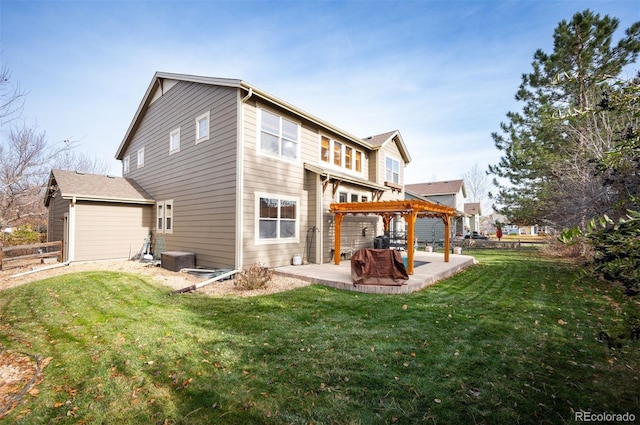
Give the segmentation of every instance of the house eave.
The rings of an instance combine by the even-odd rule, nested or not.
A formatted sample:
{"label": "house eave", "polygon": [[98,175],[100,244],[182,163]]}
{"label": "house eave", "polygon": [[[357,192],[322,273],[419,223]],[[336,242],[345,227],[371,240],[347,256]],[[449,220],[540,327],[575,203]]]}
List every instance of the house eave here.
{"label": "house eave", "polygon": [[128,198],[112,197],[105,197],[86,195],[69,194],[65,194],[60,198],[67,200],[83,201],[102,202],[122,203],[131,204],[147,205],[151,205],[155,204],[155,200],[151,199]]}

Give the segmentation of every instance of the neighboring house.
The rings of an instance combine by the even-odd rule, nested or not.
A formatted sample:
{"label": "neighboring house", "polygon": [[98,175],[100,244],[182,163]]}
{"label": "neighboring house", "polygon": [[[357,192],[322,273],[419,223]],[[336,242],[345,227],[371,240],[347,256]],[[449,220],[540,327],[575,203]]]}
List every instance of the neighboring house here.
{"label": "neighboring house", "polygon": [[48,209],[48,241],[63,241],[63,251],[64,261],[81,261],[111,259],[127,259],[140,250],[151,229],[154,200],[139,186],[131,179],[58,170],[53,170],[50,175],[48,186],[45,197],[45,205]]}
{"label": "neighboring house", "polygon": [[[156,72],[115,155],[122,163],[124,177],[145,190],[154,201],[153,211],[143,225],[152,227],[154,241],[161,238],[166,250],[194,252],[198,266],[221,268],[239,268],[256,262],[275,267],[290,264],[294,255],[302,254],[305,260],[316,264],[333,260],[333,216],[327,212],[331,202],[344,202],[404,199],[404,168],[411,160],[400,133],[396,131],[361,139],[334,126],[241,80]],[[372,247],[375,236],[382,233],[381,219],[376,216],[351,216],[342,222],[341,247]],[[109,226],[119,226],[117,219]]]}
{"label": "neighboring house", "polygon": [[481,233],[480,218],[482,213],[480,203],[464,203],[464,211],[467,216],[463,219],[466,220],[465,229],[466,232],[476,232]]}
{"label": "neighboring house", "polygon": [[[464,200],[466,196],[466,189],[463,180],[444,181],[412,184],[405,184],[406,199],[421,199],[446,205],[454,208],[459,211],[459,215],[451,225],[451,237],[457,234],[462,235],[469,225],[467,216],[464,212],[465,205]],[[444,224],[440,219],[434,218],[422,218],[417,220],[416,225],[416,236],[420,243],[430,243],[443,241],[445,237],[444,232]]]}

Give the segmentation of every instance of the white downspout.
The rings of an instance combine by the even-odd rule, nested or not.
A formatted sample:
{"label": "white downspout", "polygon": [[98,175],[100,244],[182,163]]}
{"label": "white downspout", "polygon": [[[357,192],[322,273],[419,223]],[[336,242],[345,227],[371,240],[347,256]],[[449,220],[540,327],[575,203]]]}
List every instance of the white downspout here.
{"label": "white downspout", "polygon": [[235,239],[236,237],[235,250],[235,269],[242,269],[244,258],[244,230],[243,212],[244,208],[244,125],[245,118],[244,109],[245,103],[253,94],[252,88],[249,88],[248,94],[242,98],[238,106],[239,128],[237,129],[236,174],[236,219]]}

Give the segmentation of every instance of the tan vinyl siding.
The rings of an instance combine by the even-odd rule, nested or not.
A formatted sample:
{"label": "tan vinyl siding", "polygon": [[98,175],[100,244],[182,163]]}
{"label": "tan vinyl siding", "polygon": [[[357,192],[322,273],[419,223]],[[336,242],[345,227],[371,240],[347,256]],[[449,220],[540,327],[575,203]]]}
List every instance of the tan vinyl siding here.
{"label": "tan vinyl siding", "polygon": [[[378,183],[383,185],[386,180],[386,157],[389,156],[399,162],[399,180],[398,184],[404,187],[404,182],[405,164],[396,143],[393,141],[387,141],[378,152],[378,167],[377,169],[379,177]],[[381,200],[393,200],[404,199],[404,190],[400,193],[394,191],[388,190],[382,196]]]}
{"label": "tan vinyl siding", "polygon": [[138,252],[150,230],[151,222],[151,206],[98,202],[78,202],[75,207],[75,261],[101,260],[108,259],[126,259]]}
{"label": "tan vinyl siding", "polygon": [[[291,264],[292,258],[295,254],[305,254],[305,237],[310,226],[309,219],[315,218],[315,213],[309,211],[308,192],[305,188],[305,175],[302,158],[311,158],[310,150],[316,149],[317,135],[301,125],[300,121],[280,111],[252,102],[244,104],[244,160],[243,229],[244,265],[262,263],[272,267],[276,267]],[[296,241],[283,241],[279,243],[264,243],[256,242],[256,192],[277,196],[298,198],[298,236]],[[292,120],[300,125],[300,144],[299,157],[295,162],[291,162],[259,154],[258,129],[258,110],[261,107],[279,116]]]}
{"label": "tan vinyl siding", "polygon": [[[216,268],[235,267],[235,213],[237,145],[237,111],[238,93],[237,89],[181,81],[153,102],[145,113],[125,154],[132,154],[145,147],[145,167],[138,170],[135,164],[131,164],[131,172],[124,177],[132,177],[157,201],[173,200],[173,234],[162,234],[166,249],[195,252],[197,265]],[[210,110],[210,139],[195,144],[195,118]],[[169,155],[169,133],[180,127],[180,151]]]}

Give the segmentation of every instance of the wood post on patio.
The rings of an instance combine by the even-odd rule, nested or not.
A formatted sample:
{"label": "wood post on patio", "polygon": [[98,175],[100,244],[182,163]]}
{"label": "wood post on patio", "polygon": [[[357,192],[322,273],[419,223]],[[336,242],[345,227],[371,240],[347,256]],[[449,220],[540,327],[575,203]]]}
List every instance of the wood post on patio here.
{"label": "wood post on patio", "polygon": [[335,219],[335,233],[334,256],[334,264],[340,264],[341,252],[341,225],[343,218],[343,214],[335,214],[334,221]]}
{"label": "wood post on patio", "polygon": [[450,232],[450,216],[442,216],[442,220],[444,224],[444,260],[445,262],[449,262],[450,249],[450,241],[451,237]]}
{"label": "wood post on patio", "polygon": [[407,213],[402,215],[402,216],[408,225],[406,241],[407,247],[407,273],[412,275],[414,272],[414,253],[415,225],[417,217],[417,211],[412,210]]}

